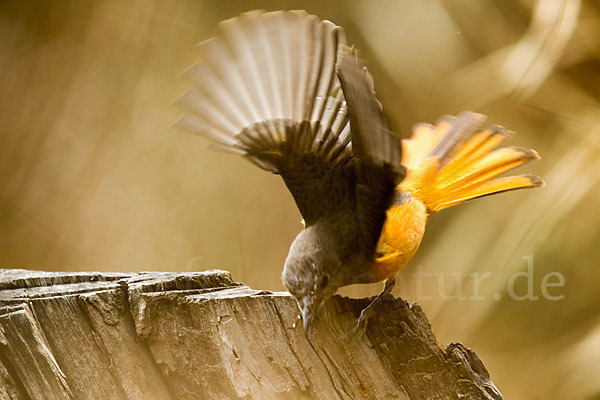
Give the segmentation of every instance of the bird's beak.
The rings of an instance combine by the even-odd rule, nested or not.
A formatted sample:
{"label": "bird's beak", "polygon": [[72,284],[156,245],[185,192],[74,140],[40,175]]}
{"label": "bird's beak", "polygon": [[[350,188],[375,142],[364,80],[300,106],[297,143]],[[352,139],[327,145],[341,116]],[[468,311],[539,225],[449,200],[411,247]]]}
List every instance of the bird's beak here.
{"label": "bird's beak", "polygon": [[304,330],[306,335],[309,340],[311,339],[313,322],[315,317],[317,308],[314,302],[309,297],[303,297],[303,308],[302,312],[303,316],[303,322]]}

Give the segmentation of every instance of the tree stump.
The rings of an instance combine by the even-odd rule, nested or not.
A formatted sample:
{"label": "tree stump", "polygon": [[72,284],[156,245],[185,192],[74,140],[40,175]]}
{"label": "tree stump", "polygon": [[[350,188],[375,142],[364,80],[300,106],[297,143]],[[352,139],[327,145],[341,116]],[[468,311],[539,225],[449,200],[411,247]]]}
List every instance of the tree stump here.
{"label": "tree stump", "polygon": [[376,310],[363,337],[351,333],[361,309],[368,305],[369,299],[353,299],[336,296],[323,306],[315,322],[312,340],[307,339],[300,324],[293,326],[298,310],[295,300],[288,293],[254,290],[233,280],[228,272],[216,270],[196,273],[62,273],[6,269],[0,271],[0,399],[368,399],[501,399],[484,366],[473,351],[456,342],[443,348],[436,339],[420,306],[388,296]]}

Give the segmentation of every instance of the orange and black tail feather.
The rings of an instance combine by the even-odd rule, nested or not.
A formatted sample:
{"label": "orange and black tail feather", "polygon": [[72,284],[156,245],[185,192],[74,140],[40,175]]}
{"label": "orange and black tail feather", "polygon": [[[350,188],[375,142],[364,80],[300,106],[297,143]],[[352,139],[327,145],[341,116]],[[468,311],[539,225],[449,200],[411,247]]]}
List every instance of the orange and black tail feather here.
{"label": "orange and black tail feather", "polygon": [[483,115],[465,111],[457,117],[443,117],[436,126],[421,124],[415,127],[411,138],[403,141],[403,162],[407,170],[407,175],[399,188],[410,193],[425,204],[430,214],[475,198],[517,189],[537,187],[544,185],[543,180],[533,175],[522,175],[496,178],[501,174],[528,162],[539,158],[538,154],[533,150],[516,147],[511,147],[496,149],[511,133],[500,126],[493,126],[484,130],[477,131],[486,119]]}

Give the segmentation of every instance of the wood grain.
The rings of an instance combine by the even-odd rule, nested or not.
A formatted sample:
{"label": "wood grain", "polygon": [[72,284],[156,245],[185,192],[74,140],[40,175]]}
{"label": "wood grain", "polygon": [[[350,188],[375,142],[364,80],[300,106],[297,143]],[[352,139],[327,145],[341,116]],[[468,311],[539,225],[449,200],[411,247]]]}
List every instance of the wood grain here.
{"label": "wood grain", "polygon": [[307,340],[301,326],[293,327],[298,305],[287,293],[254,290],[233,280],[228,272],[216,270],[196,273],[54,273],[20,270],[0,270],[0,399],[501,399],[484,366],[474,352],[458,343],[444,348],[438,342],[424,313],[417,304],[410,305],[401,299],[386,298],[371,319],[365,337],[351,334],[356,318],[369,299],[352,299],[336,296],[325,305],[316,321],[312,341]]}

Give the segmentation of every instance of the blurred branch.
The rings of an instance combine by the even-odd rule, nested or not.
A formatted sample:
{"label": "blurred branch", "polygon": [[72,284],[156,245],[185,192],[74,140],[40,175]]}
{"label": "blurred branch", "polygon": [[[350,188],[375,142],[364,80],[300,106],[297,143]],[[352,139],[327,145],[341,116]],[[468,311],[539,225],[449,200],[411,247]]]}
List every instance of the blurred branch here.
{"label": "blurred branch", "polygon": [[439,95],[444,97],[453,96],[448,101],[460,108],[478,109],[498,98],[509,95],[518,98],[530,96],[549,75],[562,54],[577,25],[580,6],[580,0],[539,0],[533,13],[530,27],[519,42],[495,52],[466,66],[452,75]]}

